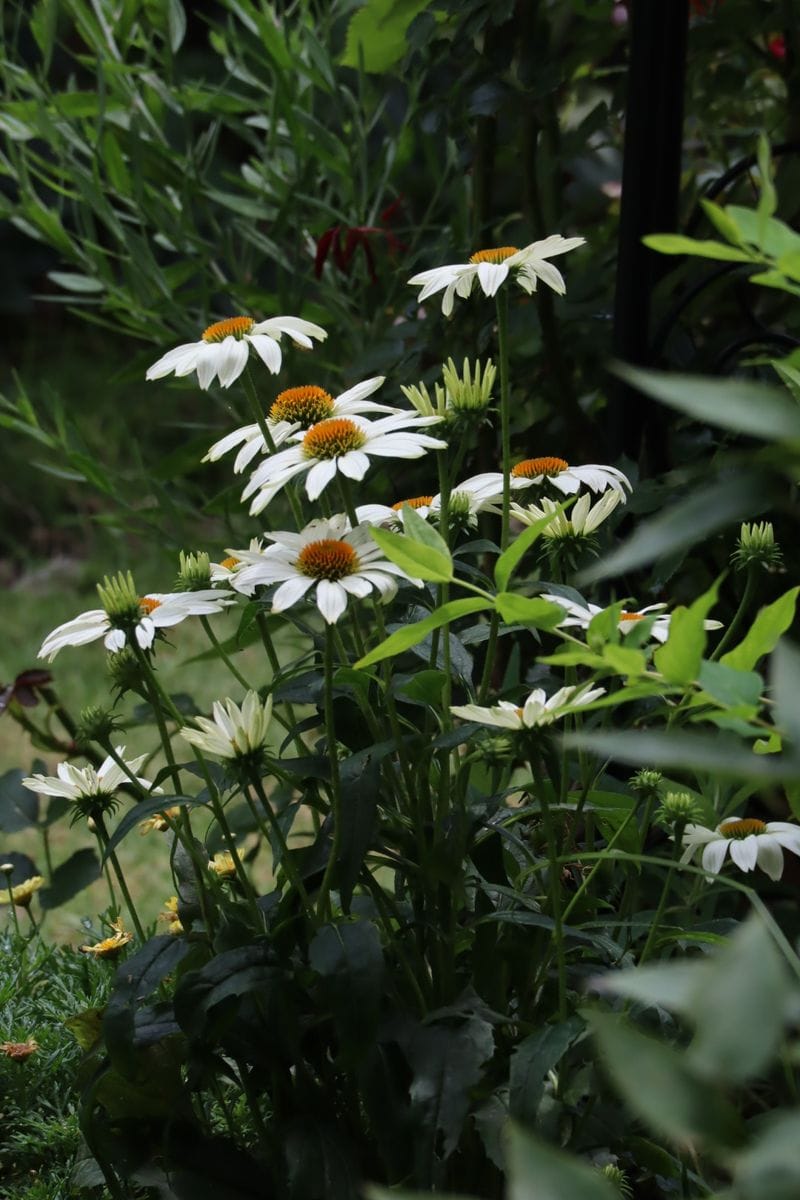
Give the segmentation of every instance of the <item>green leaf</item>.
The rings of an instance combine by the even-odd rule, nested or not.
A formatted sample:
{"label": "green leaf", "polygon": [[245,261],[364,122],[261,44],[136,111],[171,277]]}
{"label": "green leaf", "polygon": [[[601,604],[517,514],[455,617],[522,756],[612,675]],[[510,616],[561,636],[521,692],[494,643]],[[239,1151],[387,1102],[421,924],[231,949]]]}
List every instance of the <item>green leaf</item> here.
{"label": "green leaf", "polygon": [[555,1067],[572,1044],[583,1032],[585,1025],[581,1018],[574,1016],[556,1025],[546,1025],[521,1041],[512,1051],[510,1062],[510,1081],[509,1112],[512,1118],[533,1124],[544,1092],[544,1082],[546,1074]]}
{"label": "green leaf", "polygon": [[191,1038],[215,1038],[234,1018],[238,1005],[225,1003],[237,1000],[250,992],[258,991],[261,1005],[267,1006],[273,987],[281,976],[279,969],[274,965],[273,954],[269,946],[262,941],[224,951],[213,958],[199,970],[188,972],[182,977],[175,992],[174,1007],[176,1020]]}
{"label": "green leaf", "polygon": [[770,683],[775,706],[774,723],[787,734],[794,746],[795,750],[800,750],[800,661],[800,648],[786,639],[780,639],[770,661]]}
{"label": "green leaf", "polygon": [[198,798],[186,796],[166,796],[162,794],[140,802],[126,812],[110,837],[105,850],[103,861],[107,860],[109,854],[114,850],[133,828],[137,827],[144,820],[171,807],[184,807],[195,806],[203,803]]}
{"label": "green leaf", "polygon": [[403,531],[413,541],[428,546],[437,551],[443,557],[449,559],[450,553],[447,543],[438,531],[427,521],[409,504],[404,504],[402,508]]}
{"label": "green leaf", "polygon": [[365,1048],[373,1041],[379,1020],[384,970],[383,953],[378,929],[372,922],[363,919],[355,921],[340,921],[322,926],[309,946],[309,965],[320,977],[325,1006],[333,1017],[342,1053],[351,1060],[357,1060],[365,1054]]}
{"label": "green leaf", "polygon": [[710,240],[696,240],[685,236],[670,234],[652,234],[642,238],[643,244],[649,248],[663,254],[672,255],[687,255],[721,261],[744,262],[758,261],[753,253],[738,249],[727,244]]}
{"label": "green leaf", "polygon": [[412,1111],[420,1126],[420,1152],[431,1158],[438,1151],[445,1160],[456,1148],[470,1107],[472,1091],[479,1084],[484,1066],[491,1059],[494,1049],[494,1039],[491,1024],[478,1015],[472,1015],[457,1027],[431,1023],[417,1027],[404,1049],[413,1073],[410,1091]]}
{"label": "green leaf", "polygon": [[111,994],[103,1019],[103,1033],[105,1045],[114,1066],[124,1074],[133,1067],[136,1013],[161,981],[170,974],[191,949],[190,943],[184,938],[177,938],[167,934],[154,937],[118,967],[114,977]]}
{"label": "green leaf", "polygon": [[347,31],[345,50],[340,61],[341,65],[359,69],[362,63],[365,71],[373,73],[382,73],[389,70],[406,54],[406,35],[408,28],[415,17],[429,6],[431,0],[367,0],[352,17]]}
{"label": "green leaf", "polygon": [[615,363],[613,372],[636,389],[695,419],[768,441],[800,440],[800,410],[782,390],[756,381],[732,378],[723,379],[656,371]]}
{"label": "green leaf", "polygon": [[757,150],[757,162],[760,178],[760,191],[757,209],[760,237],[763,240],[769,218],[775,213],[777,206],[777,196],[772,177],[773,173],[770,145],[766,134],[762,131],[759,135]]}
{"label": "green leaf", "polygon": [[369,533],[389,560],[402,568],[410,577],[435,582],[450,582],[453,578],[452,560],[448,552],[444,553],[437,548],[415,540],[404,534],[400,534],[372,526]]}
{"label": "green leaf", "polygon": [[39,810],[39,796],[21,784],[26,773],[18,769],[11,769],[0,776],[0,830],[6,833],[14,833],[29,828],[37,823]]}
{"label": "green leaf", "polygon": [[800,587],[793,587],[772,603],[760,609],[750,629],[742,641],[735,647],[722,656],[720,662],[728,667],[746,671],[752,670],[763,656],[772,652],[779,639],[789,628],[793,621]]}
{"label": "green leaf", "polygon": [[[494,571],[494,577],[497,588],[502,592],[506,590],[509,581],[523,556],[535,543],[544,529],[552,522],[556,513],[550,513],[524,529],[496,561]],[[557,512],[563,512],[566,506],[560,503]]]}
{"label": "green leaf", "polygon": [[744,706],[757,710],[764,685],[761,676],[754,672],[738,670],[717,662],[704,660],[701,665],[698,677],[698,681],[706,693],[723,706],[733,708]]}
{"label": "green leaf", "polygon": [[641,1033],[615,1015],[588,1011],[585,1017],[596,1038],[606,1070],[630,1109],[657,1133],[687,1147],[700,1143],[715,1146],[736,1146],[742,1135],[739,1117],[722,1092],[692,1073],[683,1053]]}
{"label": "green leaf", "polygon": [[699,489],[686,498],[655,516],[641,522],[630,538],[596,565],[580,574],[579,583],[584,584],[628,572],[701,542],[711,533],[729,524],[762,511],[768,501],[772,478],[763,473],[741,471],[736,477],[724,478],[707,487]]}
{"label": "green leaf", "polygon": [[416,645],[434,630],[463,616],[473,614],[491,607],[491,601],[479,598],[469,598],[451,601],[437,609],[429,616],[414,624],[405,626],[389,635],[383,642],[365,655],[354,664],[356,669],[363,669],[387,658],[395,656]]}
{"label": "green leaf", "polygon": [[726,210],[740,228],[744,240],[758,247],[764,257],[770,259],[779,259],[782,255],[793,253],[800,249],[800,235],[783,222],[773,217],[764,220],[757,211],[739,206],[728,206]]}
{"label": "green leaf", "polygon": [[800,1193],[800,1160],[797,1155],[800,1141],[800,1110],[795,1109],[772,1109],[759,1121],[752,1140],[737,1156],[735,1167],[735,1190],[722,1200],[738,1200],[741,1196],[749,1200],[795,1200]]}
{"label": "green leaf", "polygon": [[705,198],[701,198],[700,203],[705,215],[718,232],[730,242],[737,245],[742,242],[742,234],[737,224],[724,208]]}
{"label": "green leaf", "polygon": [[530,598],[507,592],[500,592],[495,599],[496,608],[504,622],[530,625],[547,630],[553,630],[564,617],[564,611],[560,606],[537,597]]}
{"label": "green leaf", "polygon": [[96,293],[104,291],[104,284],[98,280],[79,274],[54,271],[48,272],[48,278],[53,282],[69,291],[84,293]]}
{"label": "green leaf", "polygon": [[599,1169],[534,1137],[518,1126],[512,1125],[509,1132],[508,1149],[508,1177],[507,1200],[619,1200],[620,1193],[601,1173]]}
{"label": "green leaf", "polygon": [[718,598],[719,579],[689,607],[680,606],[672,613],[667,641],[654,654],[655,666],[669,682],[690,684],[695,681],[699,672],[707,640],[704,624],[706,617]]}
{"label": "green leaf", "polygon": [[336,880],[344,912],[349,912],[353,892],[363,866],[364,859],[371,845],[375,828],[380,794],[380,761],[394,746],[393,741],[389,746],[380,744],[359,752],[343,762],[340,767],[343,798],[341,818],[342,823]]}
{"label": "green leaf", "polygon": [[602,648],[602,660],[616,673],[626,676],[637,676],[643,673],[646,667],[646,655],[642,650],[626,646],[609,643]]}
{"label": "green leaf", "polygon": [[184,40],[187,27],[187,18],[181,0],[167,0],[167,16],[170,48],[173,54],[179,50]]}
{"label": "green leaf", "polygon": [[689,733],[658,732],[640,729],[624,732],[582,732],[563,735],[564,744],[583,748],[602,758],[612,758],[636,766],[671,767],[688,770],[696,769],[716,772],[725,778],[765,779],[787,781],[800,779],[800,759],[786,756],[753,754],[739,739],[717,733],[712,736]]}
{"label": "green leaf", "polygon": [[8,113],[0,112],[0,130],[13,141],[27,141],[36,136],[35,130],[12,115]]}
{"label": "green leaf", "polygon": [[42,908],[46,910],[54,909],[66,903],[81,891],[99,878],[101,873],[100,863],[94,850],[90,848],[84,848],[76,851],[63,863],[54,870],[46,886],[39,893],[39,898]]}

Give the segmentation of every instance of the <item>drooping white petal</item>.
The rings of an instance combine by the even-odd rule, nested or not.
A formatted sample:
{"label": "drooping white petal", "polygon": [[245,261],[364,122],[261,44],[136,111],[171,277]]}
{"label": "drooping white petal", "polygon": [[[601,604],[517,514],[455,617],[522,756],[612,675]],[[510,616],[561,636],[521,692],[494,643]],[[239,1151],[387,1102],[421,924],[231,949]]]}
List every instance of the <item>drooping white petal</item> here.
{"label": "drooping white petal", "polygon": [[346,610],[347,604],[347,594],[340,583],[323,579],[319,581],[316,594],[317,605],[321,614],[328,624],[336,623]]}

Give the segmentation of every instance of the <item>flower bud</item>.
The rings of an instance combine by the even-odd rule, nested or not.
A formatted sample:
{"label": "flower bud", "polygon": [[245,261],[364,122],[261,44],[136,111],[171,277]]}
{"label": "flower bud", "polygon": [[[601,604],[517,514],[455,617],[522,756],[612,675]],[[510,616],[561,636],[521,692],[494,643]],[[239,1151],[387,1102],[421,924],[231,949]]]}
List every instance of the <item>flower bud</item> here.
{"label": "flower bud", "polygon": [[139,596],[131,572],[124,573],[119,572],[113,577],[105,576],[102,584],[97,584],[97,591],[102,607],[112,621],[119,620],[137,621],[140,615]]}
{"label": "flower bud", "polygon": [[181,551],[179,555],[179,571],[175,586],[175,592],[182,592],[205,589],[211,587],[211,576],[209,554],[202,552],[187,554]]}
{"label": "flower bud", "polygon": [[771,573],[780,570],[783,564],[783,556],[780,546],[775,540],[772,522],[765,521],[758,524],[742,524],[734,552],[730,558],[737,570],[759,566]]}
{"label": "flower bud", "polygon": [[451,357],[443,368],[443,379],[448,403],[456,412],[483,413],[491,402],[491,395],[496,376],[496,368],[490,359],[483,367],[478,359],[472,367],[467,357],[464,360],[461,374],[459,374]]}
{"label": "flower bud", "polygon": [[697,822],[701,819],[702,815],[699,804],[689,792],[668,792],[663,798],[655,815],[655,821],[664,827],[671,828]]}
{"label": "flower bud", "polygon": [[629,785],[634,792],[646,798],[654,797],[659,794],[663,777],[660,771],[652,769],[641,769],[629,779]]}
{"label": "flower bud", "polygon": [[87,706],[81,712],[76,732],[75,739],[79,745],[86,745],[92,742],[97,742],[103,745],[107,743],[119,725],[110,711],[99,706]]}

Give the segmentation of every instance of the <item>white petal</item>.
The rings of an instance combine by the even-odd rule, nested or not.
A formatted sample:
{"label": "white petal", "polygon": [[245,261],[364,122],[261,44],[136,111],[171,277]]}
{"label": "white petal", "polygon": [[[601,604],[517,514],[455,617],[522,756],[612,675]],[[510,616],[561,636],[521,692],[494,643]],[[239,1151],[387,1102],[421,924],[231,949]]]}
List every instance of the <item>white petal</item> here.
{"label": "white petal", "polygon": [[357,450],[353,450],[348,452],[337,460],[338,470],[347,477],[354,480],[361,480],[367,472],[369,468],[369,459],[367,455],[362,452]]}
{"label": "white petal", "polygon": [[718,874],[724,861],[727,850],[730,843],[727,839],[721,837],[716,840],[708,843],[703,850],[702,859],[702,865],[705,870],[711,873]]}
{"label": "white petal", "polygon": [[758,865],[774,882],[781,878],[784,864],[783,855],[780,844],[768,835],[763,835],[754,839],[757,843],[757,857]]}
{"label": "white petal", "polygon": [[337,472],[337,459],[328,459],[316,463],[308,473],[306,481],[306,491],[309,499],[316,500]]}
{"label": "white petal", "polygon": [[730,855],[732,860],[742,871],[749,872],[755,868],[758,858],[758,836],[750,835],[742,839],[730,838]]}
{"label": "white petal", "polygon": [[251,334],[247,339],[253,346],[261,360],[272,374],[276,374],[281,370],[282,355],[279,345],[275,339],[264,334]]}
{"label": "white petal", "polygon": [[249,356],[248,342],[231,337],[226,337],[220,345],[220,354],[218,360],[217,370],[220,384],[223,388],[227,388],[241,375],[247,364]]}
{"label": "white petal", "polygon": [[339,583],[326,580],[320,580],[317,587],[316,598],[318,609],[328,624],[336,623],[341,615],[345,612],[347,605],[347,594]]}
{"label": "white petal", "polygon": [[477,275],[482,289],[487,298],[494,296],[508,275],[509,268],[505,262],[497,264],[483,262],[478,265]]}
{"label": "white petal", "polygon": [[305,595],[315,582],[313,578],[299,575],[286,580],[277,590],[273,598],[272,607],[274,612],[281,612],[295,604]]}

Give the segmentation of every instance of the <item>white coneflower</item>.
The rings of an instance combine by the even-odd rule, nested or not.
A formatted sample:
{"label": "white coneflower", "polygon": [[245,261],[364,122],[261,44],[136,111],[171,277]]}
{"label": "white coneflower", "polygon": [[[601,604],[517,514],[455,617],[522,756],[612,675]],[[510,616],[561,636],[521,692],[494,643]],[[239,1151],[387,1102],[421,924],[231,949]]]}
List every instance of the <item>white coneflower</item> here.
{"label": "white coneflower", "polygon": [[[356,385],[334,398],[330,393],[315,385],[289,388],[279,393],[269,410],[265,423],[274,448],[283,444],[295,433],[326,419],[369,413],[396,414],[399,410],[395,407],[375,403],[366,399],[383,385],[383,376],[372,378]],[[211,446],[203,461],[216,461],[236,446],[242,446],[234,461],[234,472],[241,473],[258,454],[266,452],[268,448],[261,427],[256,423],[240,428],[227,435]]]}
{"label": "white coneflower", "polygon": [[551,521],[542,529],[542,537],[555,541],[560,539],[575,540],[588,539],[616,508],[620,502],[620,494],[610,489],[593,506],[589,495],[585,494],[576,501],[569,512],[560,511],[558,503],[544,496],[539,503],[525,506],[515,503],[510,506],[510,514],[524,525],[532,525],[550,515]]}
{"label": "white coneflower", "polygon": [[584,706],[605,693],[605,688],[592,689],[585,686],[567,686],[560,689],[547,699],[544,689],[534,689],[521,707],[502,700],[496,706],[486,707],[475,705],[452,706],[449,711],[465,720],[511,730],[523,730],[551,724],[576,707]]}
{"label": "white coneflower", "polygon": [[184,727],[179,735],[205,753],[226,760],[251,757],[261,752],[270,725],[273,701],[271,695],[262,704],[257,693],[251,690],[247,692],[240,707],[229,698],[221,702],[214,702],[212,709],[213,719],[198,716],[194,719],[198,728]]}
{"label": "white coneflower", "polygon": [[[662,643],[668,640],[671,616],[661,612],[667,604],[659,603],[632,611],[622,610],[619,616],[618,629],[623,634],[630,632],[636,624],[655,613],[660,613],[655,619],[650,630],[650,637]],[[582,604],[554,594],[542,594],[542,598],[561,607],[565,612],[565,619],[560,622],[558,628],[576,627],[586,629],[594,617],[605,610],[601,607],[590,603]],[[703,624],[706,630],[721,629],[721,623],[715,620],[706,619]]]}
{"label": "white coneflower", "polygon": [[362,480],[370,466],[370,458],[411,459],[423,456],[429,449],[446,449],[446,442],[417,431],[439,421],[439,417],[421,417],[412,413],[402,412],[371,422],[360,416],[332,418],[319,422],[306,431],[293,434],[292,438],[297,444],[270,457],[255,470],[242,494],[243,501],[257,493],[249,511],[253,514],[260,512],[289,481],[300,474],[306,474],[306,493],[311,500],[316,499],[338,472],[352,480]]}
{"label": "white coneflower", "polygon": [[91,815],[93,811],[113,808],[115,795],[120,786],[135,781],[143,789],[157,794],[162,791],[145,778],[138,777],[136,773],[146,758],[146,754],[125,761],[125,746],[116,746],[116,759],[108,755],[97,769],[91,765],[80,767],[68,762],[58,763],[56,777],[37,774],[22,779],[22,785],[38,794],[68,799],[83,815]]}
{"label": "white coneflower", "polygon": [[275,532],[265,535],[274,543],[265,552],[260,562],[243,568],[234,579],[236,589],[250,595],[258,585],[280,584],[273,596],[273,612],[284,611],[300,601],[314,588],[317,608],[328,624],[336,623],[344,612],[351,597],[364,598],[375,589],[382,603],[387,603],[396,593],[399,580],[421,586],[421,580],[411,578],[398,566],[382,557],[382,552],[372,538],[369,525],[359,525],[353,530],[344,514],[338,514],[328,519],[313,520],[301,533]]}
{"label": "white coneflower", "polygon": [[196,371],[200,388],[207,389],[217,376],[221,386],[227,388],[239,377],[246,367],[252,349],[273,374],[280,370],[282,358],[279,342],[284,333],[303,348],[312,348],[312,337],[322,341],[327,337],[326,331],[312,323],[292,316],[279,316],[259,322],[249,316],[235,316],[212,324],[203,332],[200,341],[181,345],[167,352],[146,371],[146,380],[155,380],[171,374],[181,377]]}
{"label": "white coneflower", "polygon": [[728,852],[734,864],[746,873],[758,866],[774,881],[781,879],[784,863],[783,849],[800,856],[800,826],[785,822],[765,822],[760,819],[731,816],[723,821],[713,830],[700,825],[688,824],[684,830],[681,843],[685,850],[680,861],[685,864],[699,853],[703,869],[716,875],[721,869]]}
{"label": "white coneflower", "polygon": [[553,235],[547,238],[530,244],[521,249],[513,246],[506,246],[480,250],[472,255],[468,263],[446,265],[418,273],[408,281],[410,285],[421,287],[417,302],[422,303],[430,296],[443,290],[442,311],[448,317],[452,312],[455,295],[465,299],[470,295],[476,282],[487,297],[494,296],[506,279],[511,279],[528,294],[534,293],[539,279],[560,295],[566,291],[563,275],[547,260],[584,244],[585,239],[581,237],[565,238],[560,235]]}
{"label": "white coneflower", "polygon": [[512,486],[517,489],[547,482],[566,495],[577,493],[582,485],[597,493],[603,493],[612,488],[623,503],[627,500],[626,489],[629,493],[633,487],[623,472],[614,467],[598,464],[572,466],[561,458],[553,456],[526,459],[515,465],[511,471]]}

